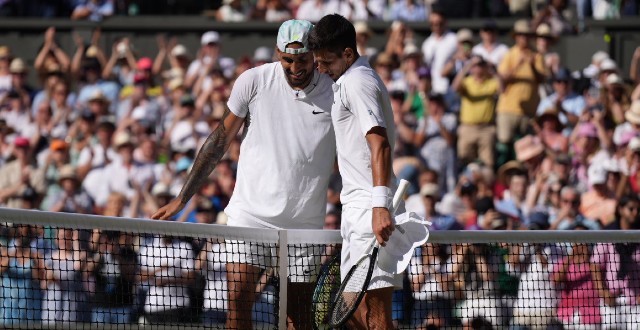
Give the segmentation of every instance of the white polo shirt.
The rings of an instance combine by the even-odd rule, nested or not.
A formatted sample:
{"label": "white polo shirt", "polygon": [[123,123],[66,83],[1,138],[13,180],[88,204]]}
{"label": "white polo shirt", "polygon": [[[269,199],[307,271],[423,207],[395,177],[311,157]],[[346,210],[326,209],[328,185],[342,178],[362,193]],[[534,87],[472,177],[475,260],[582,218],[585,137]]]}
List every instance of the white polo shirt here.
{"label": "white polo shirt", "polygon": [[229,225],[259,227],[268,227],[265,223],[282,228],[322,229],[326,210],[326,194],[335,159],[335,138],[331,121],[331,107],[333,100],[332,79],[315,71],[311,84],[303,91],[293,90],[287,82],[281,64],[277,62],[267,64],[245,71],[236,81],[227,104],[232,113],[241,118],[249,116],[244,139],[241,145],[236,185],[230,201],[225,211],[229,218]]}
{"label": "white polo shirt", "polygon": [[[341,201],[345,206],[371,209],[371,192],[373,185],[373,179],[371,165],[371,152],[365,136],[374,127],[385,127],[391,148],[392,155],[396,136],[392,110],[388,91],[378,75],[369,65],[366,58],[360,57],[338,80],[334,86],[335,100],[331,114],[336,134],[336,140],[339,166],[343,184],[341,195]],[[395,188],[395,176],[391,173],[388,187]]]}
{"label": "white polo shirt", "polygon": [[442,36],[437,36],[432,33],[423,43],[421,48],[424,56],[425,63],[431,68],[432,90],[437,93],[444,94],[448,91],[450,83],[448,78],[442,75],[443,68],[448,60],[453,57],[457,49],[457,43],[458,45],[456,34],[450,31],[446,31]]}

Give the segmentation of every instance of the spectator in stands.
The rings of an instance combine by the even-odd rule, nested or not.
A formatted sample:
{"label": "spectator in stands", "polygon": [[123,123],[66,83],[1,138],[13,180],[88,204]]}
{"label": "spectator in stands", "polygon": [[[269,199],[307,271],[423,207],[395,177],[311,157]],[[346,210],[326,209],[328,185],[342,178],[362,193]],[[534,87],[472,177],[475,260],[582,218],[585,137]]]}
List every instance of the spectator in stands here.
{"label": "spectator in stands", "polygon": [[454,250],[452,254],[448,249],[455,249],[456,245],[449,246],[442,244],[428,243],[416,249],[409,267],[408,275],[411,286],[414,304],[411,316],[411,325],[419,329],[429,329],[429,326],[441,327],[456,326],[456,320],[453,311],[456,301],[461,298],[462,291],[457,278],[458,274],[454,273],[456,255]]}
{"label": "spectator in stands", "polygon": [[88,100],[95,94],[97,90],[100,90],[110,102],[110,112],[114,113],[118,104],[119,92],[119,88],[117,84],[113,82],[103,80],[101,76],[102,70],[102,66],[97,58],[93,57],[94,58],[88,58],[83,62],[82,67],[83,72],[82,79],[85,82],[79,90],[76,105],[76,109],[82,109],[87,106]]}
{"label": "spectator in stands", "polygon": [[87,269],[95,280],[95,291],[91,296],[92,315],[91,322],[99,324],[116,324],[121,325],[131,323],[131,318],[136,270],[138,262],[136,253],[125,244],[121,244],[123,236],[119,231],[106,231],[94,230],[92,239],[94,254],[90,260]]}
{"label": "spectator in stands", "polygon": [[136,60],[132,50],[132,46],[128,38],[123,38],[119,41],[116,41],[113,45],[111,55],[101,74],[103,79],[111,79],[115,77],[115,81],[119,83],[120,86],[132,85],[134,77],[136,65]]}
{"label": "spectator in stands", "polygon": [[15,235],[10,248],[0,247],[0,269],[1,285],[0,294],[3,298],[0,305],[0,324],[10,327],[27,325],[33,326],[41,322],[41,307],[42,299],[41,288],[45,282],[43,255],[31,248],[35,236],[34,229],[27,225],[22,225],[14,229]]}
{"label": "spectator in stands", "polygon": [[601,228],[600,224],[593,220],[587,218],[580,213],[581,196],[576,189],[570,186],[565,186],[560,193],[560,208],[557,214],[554,218],[549,219],[550,225],[550,229],[567,230],[584,228],[593,230]]}
{"label": "spectator in stands", "polygon": [[63,140],[55,139],[50,144],[48,149],[44,152],[42,152],[39,161],[39,165],[42,169],[46,183],[46,187],[45,198],[41,206],[44,209],[48,210],[51,206],[51,197],[61,190],[59,183],[59,176],[61,168],[70,163],[69,150],[69,146]]}
{"label": "spectator in stands", "polygon": [[[483,244],[463,244],[456,247],[453,266],[453,273],[458,276],[457,281],[463,283],[465,298],[456,308],[460,315],[464,327],[469,327],[476,318],[481,318],[498,328],[505,326],[507,322],[507,311],[500,298],[498,279],[500,265],[505,263],[499,261],[499,256],[493,247]],[[494,228],[506,227],[506,220],[496,212],[490,222]]]}
{"label": "spectator in stands", "polygon": [[429,17],[429,21],[431,29],[431,34],[424,42],[421,49],[424,56],[424,61],[431,70],[432,84],[432,88],[434,92],[442,94],[447,93],[449,85],[449,79],[441,74],[446,62],[456,53],[457,41],[456,35],[447,28],[446,19],[443,13],[436,10],[434,10]]}
{"label": "spectator in stands", "polygon": [[498,33],[498,27],[494,21],[488,21],[483,24],[479,34],[481,39],[481,43],[479,43],[472,48],[472,54],[481,56],[494,67],[498,66],[509,49],[507,46],[497,41]]}
{"label": "spectator in stands", "polygon": [[371,47],[368,43],[373,34],[368,25],[366,21],[359,21],[354,23],[354,25],[356,32],[357,52],[362,56],[366,56],[367,58],[371,58],[375,56],[378,52],[375,47]]}
{"label": "spectator in stands", "polygon": [[214,31],[208,31],[203,34],[201,38],[201,47],[198,53],[198,58],[191,62],[186,72],[185,81],[185,85],[189,88],[193,87],[193,86],[200,75],[205,75],[209,73],[209,71],[204,69],[212,62],[212,68],[222,70],[228,69],[229,67],[233,67],[234,61],[229,58],[221,56],[220,52],[221,48],[220,41],[220,36],[218,32]]}
{"label": "spectator in stands", "polygon": [[622,78],[618,74],[614,73],[607,76],[604,87],[604,93],[602,101],[605,113],[610,116],[613,121],[613,123],[618,124],[624,123],[625,119],[625,113],[629,110],[632,100],[629,92]]}
{"label": "spectator in stands", "polygon": [[13,147],[13,155],[15,159],[4,165],[0,169],[0,201],[2,205],[11,208],[20,208],[22,202],[21,197],[23,192],[28,189],[32,189],[39,194],[43,193],[45,189],[45,184],[42,171],[40,171],[31,156],[32,149],[27,138],[18,136],[14,138]]}
{"label": "spectator in stands", "polygon": [[153,185],[154,176],[150,166],[137,162],[132,155],[135,147],[135,142],[130,134],[126,132],[119,132],[114,135],[113,142],[114,147],[119,156],[104,169],[103,175],[109,179],[106,183],[108,192],[118,192],[122,193],[130,199],[133,195],[136,187],[144,187],[148,185],[149,189]]}
{"label": "spectator in stands", "polygon": [[75,2],[76,4],[70,17],[75,20],[86,19],[93,21],[100,21],[113,15],[114,13],[114,0],[76,0]]}
{"label": "spectator in stands", "polygon": [[530,43],[533,32],[528,21],[519,19],[514,25],[513,33],[516,43],[504,57],[498,68],[498,72],[504,86],[504,91],[500,96],[496,109],[497,117],[498,160],[499,164],[504,163],[509,149],[509,144],[513,142],[514,138],[525,133],[529,123],[529,119],[534,116],[539,101],[538,86],[546,77],[546,72],[542,56],[533,50]]}
{"label": "spectator in stands", "polygon": [[552,76],[554,93],[542,99],[538,105],[536,115],[541,116],[549,111],[549,109],[554,109],[557,116],[562,124],[572,127],[576,125],[586,106],[584,97],[573,92],[572,85],[573,80],[570,71],[565,68],[561,68]]}
{"label": "spectator in stands", "polygon": [[56,32],[55,27],[50,27],[45,31],[43,44],[34,62],[34,67],[39,78],[45,76],[49,73],[47,69],[53,65],[57,65],[62,72],[68,72],[70,65],[70,59],[67,53],[61,49],[55,39],[55,34]]}
{"label": "spectator in stands", "polygon": [[[600,301],[596,286],[592,278],[591,267],[590,261],[593,256],[593,247],[584,243],[573,243],[566,257],[562,258],[561,262],[555,265],[551,279],[560,290],[560,295],[558,303],[557,317],[563,324],[566,329],[576,329],[599,328],[602,319],[601,314],[599,309]],[[581,230],[588,229],[582,225],[578,225],[575,229]]]}
{"label": "spectator in stands", "polygon": [[335,0],[303,0],[296,12],[296,19],[301,20],[307,20],[313,23],[317,22],[324,16],[329,14],[336,13],[348,18],[351,17],[352,11],[351,4],[343,1]]}
{"label": "spectator in stands", "polygon": [[437,171],[440,179],[439,185],[442,192],[452,191],[456,183],[455,154],[455,134],[457,127],[457,121],[455,115],[447,111],[443,96],[440,94],[432,93],[427,97],[429,98],[428,109],[429,113],[419,121],[414,140],[417,148],[420,148],[420,154],[422,158],[427,164],[428,167]]}
{"label": "spectator in stands", "polygon": [[585,191],[587,188],[585,184],[588,177],[588,169],[591,164],[604,163],[610,156],[608,151],[609,141],[609,135],[605,130],[603,120],[603,113],[599,111],[592,112],[593,117],[592,121],[580,123],[572,132],[570,139],[571,145],[571,149],[573,153],[572,171],[574,171],[578,185],[581,191]]}
{"label": "spectator in stands", "polygon": [[397,21],[395,20],[409,22],[416,21],[425,21],[429,15],[428,9],[422,2],[413,0],[404,0],[400,1],[397,1],[391,5],[390,11],[390,15],[389,20]]}
{"label": "spectator in stands", "polygon": [[546,6],[537,12],[533,20],[532,24],[536,29],[540,24],[544,23],[548,24],[555,35],[567,34],[571,34],[575,32],[575,29],[564,15],[564,11],[568,6],[568,0],[550,0]]}
{"label": "spectator in stands", "polygon": [[11,89],[11,76],[9,70],[11,59],[11,54],[9,46],[0,45],[0,98],[8,93]]}
{"label": "spectator in stands", "polygon": [[500,83],[495,74],[483,57],[476,55],[466,62],[454,79],[451,88],[461,96],[460,121],[457,134],[457,148],[458,166],[463,166],[479,158],[485,165],[493,169],[494,163],[495,132],[494,113],[496,95],[500,92]]}
{"label": "spectator in stands", "polygon": [[187,310],[191,303],[187,288],[194,278],[194,253],[191,244],[177,238],[166,236],[154,238],[150,245],[143,245],[140,249],[140,282],[149,282],[149,287],[144,305],[144,322],[149,324],[180,323],[190,322],[191,313]]}
{"label": "spectator in stands", "polygon": [[58,228],[55,241],[56,246],[51,253],[50,257],[45,260],[46,283],[47,287],[44,295],[42,320],[44,324],[65,324],[79,322],[90,322],[91,315],[87,292],[84,286],[88,283],[83,275],[87,269],[88,253],[85,246],[80,243],[81,232],[77,229]]}
{"label": "spectator in stands", "polygon": [[242,0],[222,0],[223,4],[216,13],[216,20],[223,22],[241,22],[245,21],[248,17],[249,13],[249,8],[244,4]]}
{"label": "spectator in stands", "polygon": [[457,74],[471,58],[472,53],[471,51],[473,44],[473,34],[470,30],[465,28],[458,31],[456,35],[457,41],[457,49],[455,53],[445,64],[442,70],[441,75],[448,77],[449,81],[453,81]]}
{"label": "spectator in stands", "polygon": [[[591,269],[594,282],[601,300],[600,309],[602,316],[602,324],[604,329],[618,328],[627,330],[631,324],[638,324],[640,312],[638,305],[640,294],[640,277],[638,276],[640,267],[640,251],[637,244],[613,243],[599,243],[594,248],[590,262],[596,266]],[[620,199],[616,208],[614,221],[604,229],[630,230],[639,229],[638,211],[640,207],[640,202],[636,195],[627,195]]]}
{"label": "spectator in stands", "polygon": [[4,109],[0,110],[0,119],[5,120],[6,124],[14,130],[19,135],[30,138],[29,132],[31,133],[30,127],[31,121],[31,115],[25,103],[25,98],[21,96],[16,90],[10,90],[6,95]]}
{"label": "spectator in stands", "polygon": [[[65,75],[61,70],[59,65],[55,64],[50,64],[42,75],[43,89],[36,93],[31,105],[31,114],[35,115],[40,104],[48,100],[55,100],[58,104],[60,100],[57,99],[54,94],[54,89],[58,84],[63,83],[67,84],[67,90],[69,86],[68,82],[64,79]],[[68,90],[68,94],[66,96],[65,102],[67,106],[73,108],[76,93]]]}
{"label": "spectator in stands", "polygon": [[548,152],[556,154],[564,153],[568,152],[569,144],[569,140],[562,132],[564,128],[563,124],[560,121],[557,110],[554,108],[549,108],[532,122],[533,128],[537,136],[546,148]]}
{"label": "spectator in stands", "polygon": [[77,213],[90,214],[94,213],[93,206],[93,201],[89,195],[83,190],[77,176],[75,167],[69,165],[65,165],[60,168],[58,178],[61,190],[50,196],[51,202],[50,211],[55,212]]}
{"label": "spectator in stands", "polygon": [[423,65],[416,70],[417,84],[409,81],[408,92],[405,102],[403,105],[403,112],[412,112],[416,117],[416,119],[421,119],[428,111],[428,95],[432,92],[431,87],[431,70]]}
{"label": "spectator in stands", "polygon": [[292,18],[292,14],[285,1],[281,0],[259,0],[255,5],[251,14],[252,19],[265,20],[263,21],[280,23]]}
{"label": "spectator in stands", "polygon": [[592,163],[588,169],[588,177],[590,188],[587,192],[583,193],[581,198],[580,211],[585,217],[598,221],[603,226],[607,226],[614,221],[614,213],[616,209],[615,191],[609,189],[607,185],[608,171],[606,164],[598,163]]}
{"label": "spectator in stands", "polygon": [[28,69],[25,62],[22,58],[16,57],[11,62],[9,67],[9,71],[11,74],[11,81],[12,89],[19,93],[23,99],[25,104],[30,106],[34,97],[35,97],[36,91],[33,87],[29,85],[27,78],[28,78]]}
{"label": "spectator in stands", "polygon": [[[524,271],[520,276],[517,299],[514,304],[513,317],[511,326],[527,327],[529,329],[549,329],[555,318],[558,300],[558,290],[552,281],[549,281],[554,267],[564,255],[563,249],[557,244],[526,244],[521,247],[521,254],[514,255],[522,261]],[[548,214],[536,211],[528,217],[528,230],[545,230],[549,228]]]}
{"label": "spectator in stands", "polygon": [[[102,119],[95,127],[95,141],[85,144],[83,149],[80,152],[79,158],[77,161],[79,178],[84,179],[90,171],[104,167],[110,163],[118,157],[117,153],[112,147],[112,138],[115,131],[115,127],[114,123],[107,119]],[[81,115],[87,125],[96,119],[95,114],[88,112],[83,112]],[[93,136],[89,136],[89,139],[92,140]],[[86,132],[90,134],[94,132]]]}

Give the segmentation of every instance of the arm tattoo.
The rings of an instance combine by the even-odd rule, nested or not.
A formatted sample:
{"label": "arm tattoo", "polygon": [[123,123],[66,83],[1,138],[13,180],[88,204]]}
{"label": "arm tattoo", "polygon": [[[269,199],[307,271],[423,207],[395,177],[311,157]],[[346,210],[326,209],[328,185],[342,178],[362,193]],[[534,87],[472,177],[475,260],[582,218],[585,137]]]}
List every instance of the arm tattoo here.
{"label": "arm tattoo", "polygon": [[195,160],[191,170],[181,191],[179,197],[182,203],[186,204],[197,191],[219,162],[225,153],[227,148],[227,129],[225,126],[225,120],[230,112],[227,109],[219,125],[208,137],[201,148]]}

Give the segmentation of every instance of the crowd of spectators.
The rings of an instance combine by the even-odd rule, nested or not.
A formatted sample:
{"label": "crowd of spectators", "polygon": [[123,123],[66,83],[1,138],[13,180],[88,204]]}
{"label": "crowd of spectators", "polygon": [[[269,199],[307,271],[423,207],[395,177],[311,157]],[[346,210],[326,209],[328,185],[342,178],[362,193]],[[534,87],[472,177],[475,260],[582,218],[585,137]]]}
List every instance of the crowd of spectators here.
{"label": "crowd of spectators", "polygon": [[[60,0],[52,1],[30,0],[1,0],[0,5],[0,16],[21,17],[27,16],[38,17],[66,17],[99,21],[114,15],[173,15],[178,14],[211,16],[221,21],[238,22],[249,20],[280,22],[292,18],[304,19],[315,21],[326,14],[337,12],[352,20],[398,20],[418,22],[426,20],[436,5],[449,18],[514,17],[533,17],[561,16],[568,19],[581,20],[589,18],[600,19],[614,19],[624,16],[637,16],[639,8],[638,0],[624,0],[620,1],[602,0],[463,0],[452,1],[432,0],[325,0],[221,0],[199,1],[187,0],[177,1],[135,0]],[[552,3],[554,7],[548,8],[547,3]]]}
{"label": "crowd of spectators", "polygon": [[[399,20],[390,25],[386,45],[378,50],[367,43],[372,34],[364,20],[356,23],[359,53],[368,58],[390,92],[397,134],[393,166],[396,176],[412,182],[406,208],[433,221],[433,230],[565,229],[570,230],[639,229],[637,196],[640,191],[640,47],[635,51],[628,74],[604,51],[594,53],[589,67],[570,69],[552,48],[559,37],[577,30],[562,14],[566,1],[550,1],[531,19],[517,20],[512,29],[513,44],[499,44],[496,24],[488,20],[476,35],[470,29],[449,30],[445,13],[431,8],[423,10],[432,34],[420,45],[409,27]],[[157,37],[158,54],[141,54],[127,37],[116,41],[110,49],[101,49],[99,30],[88,40],[75,36],[76,52],[68,55],[57,45],[53,26],[44,33],[43,44],[32,67],[6,46],[0,46],[0,202],[2,206],[63,212],[147,218],[180,191],[200,144],[220,122],[234,79],[245,70],[274,60],[271,47],[259,47],[252,58],[231,59],[221,52],[220,35],[213,30],[202,34],[200,49],[188,49],[177,40]],[[418,250],[408,274],[416,303],[441,312],[405,317],[425,326],[442,326],[442,319],[457,319],[467,326],[485,320],[499,327],[508,323],[526,326],[543,316],[533,317],[528,311],[541,311],[526,303],[530,293],[546,298],[549,322],[599,325],[611,321],[606,315],[640,315],[632,311],[640,294],[640,284],[627,267],[638,267],[637,247],[612,245],[538,246],[428,245]],[[102,297],[99,301],[119,300],[120,304],[88,305],[96,286],[124,286],[117,292],[130,292],[138,284],[154,294],[141,303],[148,320],[159,321],[191,316],[181,311],[192,303],[181,285],[194,284],[196,271],[210,266],[213,286],[224,271],[223,259],[206,259],[220,254],[221,245],[160,236],[141,245],[127,233],[31,229],[25,234],[14,228],[2,251],[3,290],[21,289],[43,308],[3,309],[4,320],[130,322],[131,310],[116,313],[123,305],[132,306],[134,297]],[[233,190],[241,140],[238,136],[221,163],[175,221],[225,224],[224,208]],[[328,222],[335,228],[340,209],[340,178],[336,171],[328,191]],[[185,298],[172,301],[172,310],[158,309],[169,296]],[[38,85],[30,86],[26,77],[31,70],[37,74]],[[544,289],[530,283],[553,278]],[[317,2],[302,2],[298,15]],[[40,281],[17,284],[29,276]],[[170,274],[173,282],[162,282],[165,273]],[[321,12],[309,9],[310,20]],[[589,260],[597,269],[584,268]]]}

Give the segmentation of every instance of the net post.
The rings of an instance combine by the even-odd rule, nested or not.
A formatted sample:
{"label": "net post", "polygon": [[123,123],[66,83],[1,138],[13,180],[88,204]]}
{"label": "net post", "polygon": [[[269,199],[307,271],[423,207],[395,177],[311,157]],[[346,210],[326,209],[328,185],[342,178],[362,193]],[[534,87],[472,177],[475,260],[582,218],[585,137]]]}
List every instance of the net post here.
{"label": "net post", "polygon": [[278,230],[278,258],[279,286],[278,301],[279,305],[278,320],[278,329],[287,329],[287,303],[288,281],[288,268],[289,264],[288,255],[288,247],[287,230]]}

